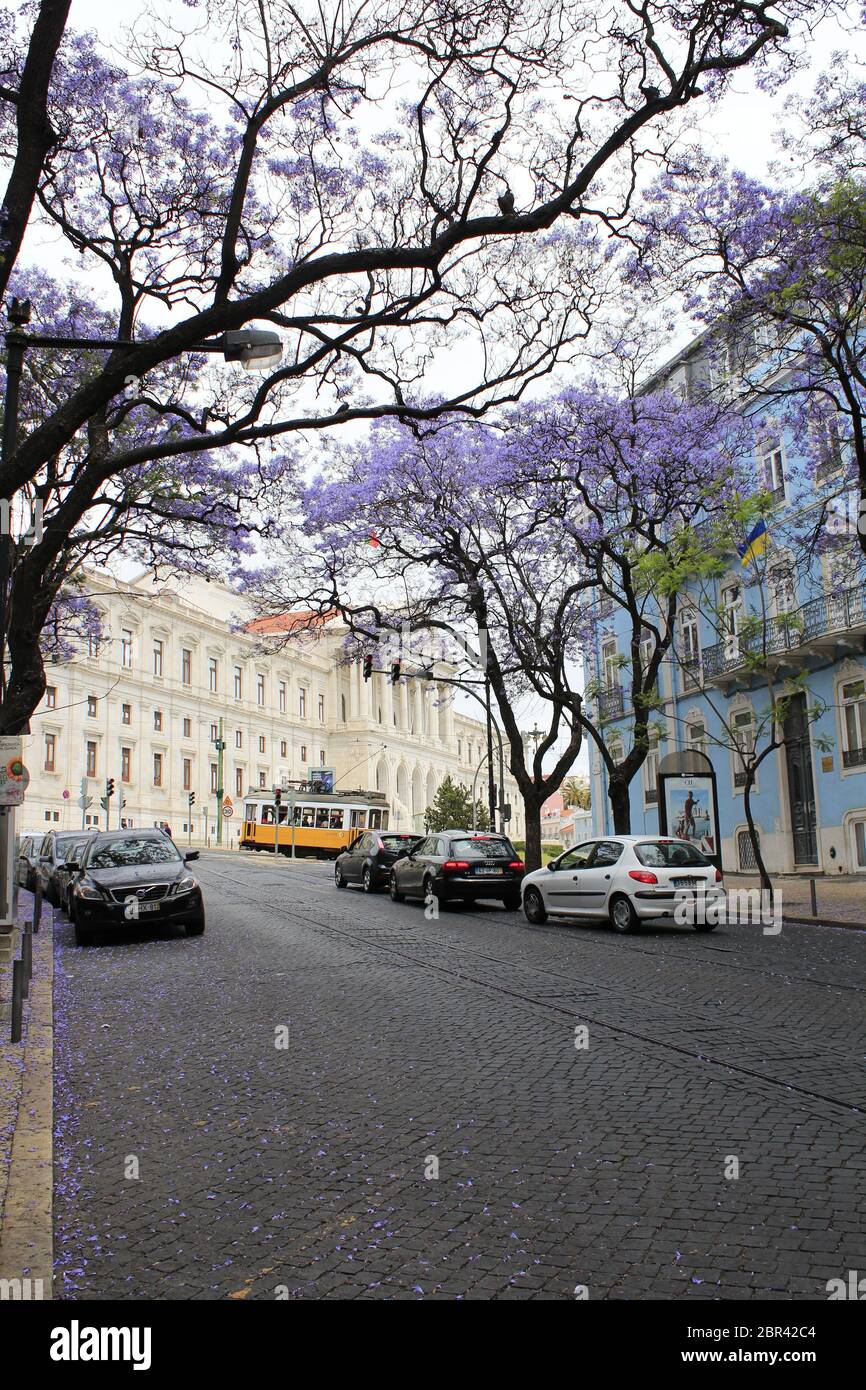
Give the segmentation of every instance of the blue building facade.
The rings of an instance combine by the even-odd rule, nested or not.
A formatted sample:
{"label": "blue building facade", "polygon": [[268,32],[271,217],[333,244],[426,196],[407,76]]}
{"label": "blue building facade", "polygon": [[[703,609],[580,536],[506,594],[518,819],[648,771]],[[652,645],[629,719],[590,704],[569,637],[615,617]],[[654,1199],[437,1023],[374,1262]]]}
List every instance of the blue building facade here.
{"label": "blue building facade", "polygon": [[[776,417],[769,397],[755,407],[758,443],[753,461],[756,483],[772,496],[765,518],[769,541],[760,571],[733,554],[726,572],[708,589],[682,594],[671,656],[660,669],[651,751],[630,786],[631,832],[659,832],[658,764],[668,754],[692,748],[709,756],[716,775],[722,858],[725,870],[749,872],[755,867],[744,809],[744,770],[736,747],[760,749],[768,727],[769,681],[776,697],[786,697],[785,740],[762,761],[751,796],[752,813],[759,830],[762,855],[770,872],[866,873],[866,575],[857,535],[857,510],[846,482],[848,465],[842,433],[830,429],[806,449]],[[630,622],[620,608],[600,609],[587,664],[596,695],[590,702],[615,762],[630,748],[631,730],[628,709]],[[660,379],[687,395],[694,380],[706,381],[712,369],[700,339],[664,369]],[[810,511],[823,517],[828,495],[834,497],[828,513],[829,542],[807,560],[785,545],[786,530],[808,527]],[[604,762],[594,747],[591,756],[593,834],[614,833]],[[749,657],[761,651],[760,671]]]}

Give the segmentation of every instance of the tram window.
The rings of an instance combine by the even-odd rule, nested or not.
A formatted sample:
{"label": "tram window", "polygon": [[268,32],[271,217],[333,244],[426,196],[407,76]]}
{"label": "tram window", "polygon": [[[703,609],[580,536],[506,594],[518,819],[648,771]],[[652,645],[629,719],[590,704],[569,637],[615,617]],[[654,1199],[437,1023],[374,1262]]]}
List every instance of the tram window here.
{"label": "tram window", "polygon": [[329,815],[329,828],[333,829],[342,830],[343,826],[343,813],[342,809],[331,809]]}
{"label": "tram window", "polygon": [[256,822],[257,818],[257,808],[254,802],[245,806],[245,820],[249,822]]}
{"label": "tram window", "polygon": [[389,825],[389,813],[386,809],[382,813],[382,824],[381,828],[384,830],[387,830]]}
{"label": "tram window", "polygon": [[295,805],[293,810],[292,823],[297,826],[300,826],[302,822],[302,809],[299,805]]}
{"label": "tram window", "polygon": [[329,812],[328,808],[318,808],[316,812],[316,828],[328,828],[329,822]]}
{"label": "tram window", "polygon": [[314,827],[314,808],[310,807],[303,807],[302,812],[301,825],[304,827]]}
{"label": "tram window", "polygon": [[264,825],[274,824],[274,806],[265,806],[267,807],[262,807],[261,822]]}
{"label": "tram window", "polygon": [[279,808],[279,820],[280,824],[286,823],[288,815],[288,807],[281,805]]}
{"label": "tram window", "polygon": [[382,814],[381,810],[371,809],[369,815],[369,825],[371,829],[380,829],[382,822],[381,820]]}
{"label": "tram window", "polygon": [[351,813],[351,828],[366,828],[366,811],[362,810],[353,810]]}

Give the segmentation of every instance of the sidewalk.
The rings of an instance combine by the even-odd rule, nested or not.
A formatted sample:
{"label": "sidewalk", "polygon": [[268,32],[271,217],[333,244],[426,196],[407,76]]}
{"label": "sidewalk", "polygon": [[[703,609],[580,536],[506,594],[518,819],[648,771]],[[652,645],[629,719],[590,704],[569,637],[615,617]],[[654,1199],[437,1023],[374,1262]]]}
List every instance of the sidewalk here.
{"label": "sidewalk", "polygon": [[[781,896],[783,919],[793,922],[804,922],[866,930],[866,879],[861,875],[815,876],[818,916],[812,914],[809,875],[771,875],[775,893]],[[761,889],[758,876],[725,872],[725,885],[728,890]]]}
{"label": "sidewalk", "polygon": [[[33,936],[33,973],[23,1015],[21,1042],[9,1043],[9,1019],[0,1017],[0,1298],[52,1298],[53,1092],[53,910],[45,903],[39,932]],[[0,970],[0,995],[7,1004],[11,993],[11,965]],[[32,897],[22,893],[21,923],[32,908]],[[20,954],[20,936],[16,932],[16,954]]]}

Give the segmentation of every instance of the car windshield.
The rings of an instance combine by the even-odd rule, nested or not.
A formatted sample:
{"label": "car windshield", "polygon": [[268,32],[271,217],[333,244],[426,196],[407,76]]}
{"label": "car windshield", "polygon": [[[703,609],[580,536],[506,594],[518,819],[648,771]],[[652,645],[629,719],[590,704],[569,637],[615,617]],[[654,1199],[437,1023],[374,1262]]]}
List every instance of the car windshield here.
{"label": "car windshield", "polygon": [[383,834],[379,837],[386,850],[397,850],[402,848],[406,848],[419,842],[419,837],[408,834]]}
{"label": "car windshield", "polygon": [[669,840],[658,840],[658,841],[638,843],[635,847],[635,853],[640,863],[648,867],[670,867],[693,866],[710,867],[709,862],[693,845],[685,841]]}
{"label": "car windshield", "polygon": [[180,862],[181,856],[171,842],[165,837],[155,838],[137,838],[125,837],[105,842],[94,849],[87,866],[91,869],[107,869],[120,867]]}
{"label": "car windshield", "polygon": [[64,841],[58,839],[55,843],[55,858],[58,864],[64,863],[67,859],[72,857],[72,852],[75,846],[75,842],[70,840]]}
{"label": "car windshield", "polygon": [[467,858],[497,858],[510,860],[516,857],[514,850],[508,841],[502,839],[489,837],[475,837],[471,838],[456,839],[451,842],[451,852],[454,857]]}

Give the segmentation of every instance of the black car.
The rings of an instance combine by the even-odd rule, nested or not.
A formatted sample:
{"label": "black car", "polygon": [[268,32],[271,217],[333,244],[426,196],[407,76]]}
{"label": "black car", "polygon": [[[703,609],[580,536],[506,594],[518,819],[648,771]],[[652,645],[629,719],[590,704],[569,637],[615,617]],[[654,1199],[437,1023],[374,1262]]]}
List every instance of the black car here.
{"label": "black car", "polygon": [[80,833],[65,849],[66,858],[64,862],[58,865],[55,871],[54,878],[57,885],[58,904],[68,915],[69,909],[69,892],[76,870],[70,866],[81,862],[89,840],[94,832],[89,831]]}
{"label": "black car", "polygon": [[61,906],[61,882],[57,872],[64,866],[72,847],[82,839],[82,830],[65,832],[50,831],[45,835],[40,846],[36,870],[36,883],[41,885],[43,897],[55,907]]}
{"label": "black car", "polygon": [[200,936],[206,928],[201,887],[187,868],[187,861],[199,859],[197,850],[182,856],[173,843],[159,830],[127,830],[96,833],[88,844],[81,862],[67,865],[73,874],[68,894],[70,918],[74,925],[76,944],[87,944],[100,929],[119,930],[144,922],[185,925],[187,936]]}
{"label": "black car", "polygon": [[36,891],[39,853],[44,837],[44,832],[36,832],[22,835],[19,842],[17,879],[19,886],[31,891]]}
{"label": "black car", "polygon": [[369,893],[388,884],[392,865],[421,841],[422,837],[416,834],[384,831],[366,831],[351,842],[335,861],[335,883],[338,888],[344,888],[351,883],[360,884],[365,892]]}
{"label": "black car", "polygon": [[520,890],[525,868],[510,841],[502,835],[454,830],[427,836],[406,856],[394,863],[389,883],[392,901],[399,902],[408,896],[433,897],[441,904],[452,900],[500,899],[509,911],[520,907]]}

